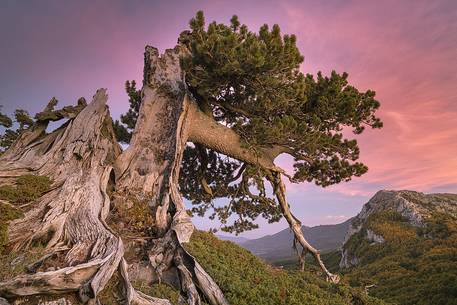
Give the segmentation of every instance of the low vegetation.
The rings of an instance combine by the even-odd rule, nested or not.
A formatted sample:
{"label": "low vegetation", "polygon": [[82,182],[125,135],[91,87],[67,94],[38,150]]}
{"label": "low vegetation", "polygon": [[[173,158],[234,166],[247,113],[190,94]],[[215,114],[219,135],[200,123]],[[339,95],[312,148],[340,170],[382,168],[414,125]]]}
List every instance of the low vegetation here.
{"label": "low vegetation", "polygon": [[[221,241],[212,234],[199,231],[194,232],[190,243],[186,244],[186,250],[194,256],[220,286],[230,304],[243,305],[297,305],[301,304],[320,305],[328,304],[373,305],[391,304],[408,305],[457,305],[457,215],[437,211],[426,218],[424,227],[416,227],[394,210],[377,211],[368,218],[359,233],[353,235],[344,247],[359,259],[359,265],[344,272],[343,283],[338,285],[325,282],[319,269],[310,258],[305,272],[297,272],[296,262],[284,261],[271,266],[248,251],[228,241]],[[29,271],[30,266],[46,252],[42,245],[36,245],[25,253],[8,253],[8,242],[7,227],[10,222],[20,217],[33,206],[33,202],[50,189],[52,182],[48,177],[29,175],[23,175],[0,187],[0,257],[2,262],[0,270],[0,281]],[[151,226],[146,204],[134,202],[131,207],[115,206],[108,222],[116,230],[136,236]],[[170,300],[174,304],[179,304],[179,291],[166,284],[154,284],[136,280],[133,287],[147,294]],[[99,297],[101,304],[121,304],[123,297],[118,285],[119,278],[114,276]],[[323,254],[323,259],[333,272],[337,272],[340,253],[335,251]],[[368,229],[385,239],[383,243],[374,243],[363,237]],[[126,227],[120,227],[122,220],[129,220]],[[138,259],[138,253],[133,251],[131,255]],[[43,270],[52,266],[39,266]],[[29,297],[26,302],[34,302]]]}
{"label": "low vegetation", "polygon": [[[323,261],[330,272],[339,273],[339,263],[341,259],[341,250],[332,250],[334,251],[322,252],[321,256]],[[289,270],[296,270],[300,268],[299,263],[296,257],[292,257],[285,259],[277,260],[270,262],[275,266]],[[309,253],[305,258],[305,263],[317,267],[317,263],[313,257]]]}
{"label": "low vegetation", "polygon": [[367,296],[360,290],[350,288],[346,285],[337,285],[328,283],[322,280],[321,270],[310,265],[305,272],[287,271],[280,268],[270,266],[263,261],[246,250],[228,241],[222,241],[216,238],[213,234],[196,231],[193,235],[190,243],[186,246],[188,251],[197,258],[200,263],[216,281],[223,291],[230,304],[245,305],[278,305],[283,304],[292,305],[313,304],[317,305],[330,304],[355,304],[359,305],[378,304],[386,304],[379,300]]}
{"label": "low vegetation", "polygon": [[[387,303],[375,298],[367,296],[363,290],[351,288],[345,284],[336,285],[325,282],[318,267],[310,265],[305,273],[292,270],[287,270],[269,265],[246,250],[229,241],[222,241],[218,239],[211,233],[195,231],[191,239],[190,243],[186,244],[186,248],[201,264],[220,286],[230,304],[237,305],[303,305],[386,305]],[[161,298],[169,299],[173,305],[179,304],[179,292],[174,288],[166,284],[153,284],[138,280],[132,283],[135,288],[146,294]],[[100,304],[121,304],[122,297],[118,285],[118,278],[114,276],[100,296]]]}
{"label": "low vegetation", "polygon": [[0,203],[0,254],[3,250],[3,249],[7,242],[8,238],[7,233],[8,223],[12,220],[19,218],[22,214],[20,210],[19,210],[13,206],[5,203]]}
{"label": "low vegetation", "polygon": [[[366,296],[361,290],[352,289],[345,285],[334,285],[321,280],[322,276],[318,268],[310,265],[307,272],[287,271],[277,267],[270,266],[244,249],[228,241],[221,241],[212,234],[196,231],[193,235],[190,243],[186,245],[187,250],[195,257],[215,280],[219,284],[230,304],[245,305],[314,304],[318,305],[329,304],[335,305],[352,304],[363,305],[367,304],[380,305],[385,303],[376,299]],[[10,221],[22,217],[24,212],[41,196],[51,187],[51,181],[46,177],[29,175],[25,175],[17,178],[8,185],[0,186],[0,218],[1,222],[0,233],[0,250],[4,250],[8,242],[7,227]],[[45,253],[44,247],[37,245],[25,253],[15,253],[6,255],[6,251],[1,255],[2,267],[0,271],[0,280],[7,279],[28,271],[28,267]],[[144,219],[143,205],[136,203],[129,209],[116,207],[113,212],[114,218],[131,220],[129,227],[136,233],[148,225],[148,219]],[[134,283],[135,288],[147,294],[171,300],[172,304],[178,304],[179,292],[172,287],[165,284],[154,284],[138,281]],[[117,304],[122,301],[122,295],[119,291],[119,277],[113,277],[106,288],[100,296],[101,304]],[[29,297],[26,302],[34,302]],[[138,214],[142,216],[133,217]]]}
{"label": "low vegetation", "polygon": [[51,185],[51,181],[48,177],[44,176],[30,175],[22,175],[17,178],[13,185],[4,185],[0,186],[0,199],[7,201],[14,204],[25,204],[33,201],[37,199],[43,195],[49,189]]}
{"label": "low vegetation", "polygon": [[28,265],[34,262],[43,255],[44,249],[40,244],[32,248],[25,252],[18,253],[7,251],[8,235],[8,226],[11,221],[22,217],[28,206],[45,193],[51,186],[51,181],[47,176],[23,175],[14,180],[8,185],[4,185],[0,186],[0,277],[0,281],[5,279],[10,278],[25,272]]}
{"label": "low vegetation", "polygon": [[42,196],[51,186],[51,181],[48,177],[32,175],[21,175],[10,184],[0,186],[0,254],[3,250],[8,241],[7,230],[9,222],[15,219],[22,217],[23,213],[27,208],[23,206],[32,202]]}
{"label": "low vegetation", "polygon": [[351,285],[364,287],[374,285],[369,291],[370,294],[396,304],[407,305],[457,305],[457,218],[451,214],[436,213],[427,219],[423,228],[414,227],[398,213],[391,211],[371,215],[363,230],[369,229],[386,239],[384,243],[372,243],[363,238],[363,231],[351,237],[347,245],[348,249],[360,259],[359,265],[349,270],[346,275]]}

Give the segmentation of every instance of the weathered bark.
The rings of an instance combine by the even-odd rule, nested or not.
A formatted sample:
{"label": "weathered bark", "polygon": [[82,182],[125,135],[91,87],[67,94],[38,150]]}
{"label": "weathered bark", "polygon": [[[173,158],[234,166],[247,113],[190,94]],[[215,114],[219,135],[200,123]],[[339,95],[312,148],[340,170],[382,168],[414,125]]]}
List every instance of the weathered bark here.
{"label": "weathered bark", "polygon": [[[154,216],[155,238],[147,251],[150,262],[160,281],[164,272],[168,271],[178,275],[180,289],[188,304],[201,304],[200,293],[212,305],[228,304],[216,283],[203,270],[191,255],[186,252],[181,243],[188,242],[194,228],[178,190],[178,177],[183,153],[188,137],[189,127],[191,122],[189,110],[194,103],[188,98],[179,59],[180,52],[178,48],[168,50],[160,58],[156,48],[146,47],[145,66],[142,102],[138,119],[129,148],[116,160],[117,194],[126,198],[133,196],[141,200],[147,200]],[[176,281],[171,282],[176,285]]]}
{"label": "weathered bark", "polygon": [[[44,134],[47,122],[39,121],[38,125],[23,134],[15,144],[0,160],[0,178],[7,179],[26,173],[50,176],[53,181],[53,188],[33,204],[33,208],[25,214],[25,217],[9,224],[9,242],[13,250],[25,250],[33,243],[38,241],[46,245],[47,253],[43,259],[51,258],[52,254],[61,250],[65,253],[64,262],[53,271],[43,271],[16,277],[0,283],[0,296],[12,299],[20,297],[41,294],[67,294],[77,292],[81,303],[95,304],[98,293],[103,289],[114,273],[121,265],[124,252],[123,241],[106,225],[105,220],[109,212],[110,199],[107,193],[107,186],[112,174],[114,161],[121,152],[113,133],[108,109],[106,105],[107,97],[105,89],[99,89],[95,95],[92,102],[64,125],[50,134]],[[153,298],[144,303],[141,295],[135,295],[129,300],[129,304],[169,304],[169,302]],[[123,281],[129,281],[126,276]]]}
{"label": "weathered bark", "polygon": [[[189,240],[194,228],[178,190],[178,178],[184,149],[187,141],[192,141],[247,163],[257,165],[275,175],[274,186],[285,217],[302,245],[314,254],[323,269],[333,281],[334,276],[325,269],[317,251],[309,245],[297,229],[299,222],[290,212],[285,197],[284,185],[280,179],[282,170],[274,165],[274,159],[288,148],[268,147],[255,152],[243,147],[240,137],[232,130],[214,121],[199,109],[188,93],[180,65],[180,49],[167,50],[161,57],[153,47],[146,47],[141,109],[131,142],[126,151],[121,152],[114,135],[106,102],[108,98],[104,89],[99,89],[89,105],[82,100],[78,101],[78,105],[54,111],[56,100],[51,100],[45,110],[38,115],[36,125],[21,135],[14,145],[0,158],[0,183],[26,173],[50,176],[53,181],[53,188],[33,204],[33,208],[21,219],[11,223],[8,230],[10,247],[16,251],[25,249],[38,241],[46,245],[46,254],[28,268],[32,274],[22,275],[0,283],[0,297],[13,299],[24,296],[47,294],[64,296],[48,304],[71,304],[65,295],[76,293],[82,304],[96,304],[100,293],[115,273],[119,275],[125,304],[160,305],[171,304],[166,300],[158,299],[135,290],[130,281],[133,266],[124,254],[124,243],[131,243],[107,224],[111,206],[130,205],[147,202],[153,221],[146,240],[141,246],[154,272],[153,281],[165,281],[179,289],[182,302],[191,305],[201,304],[202,300],[212,305],[229,305],[219,287],[182,245]],[[57,253],[66,255],[53,272],[39,270],[43,262],[54,258]],[[49,121],[64,119],[69,119],[63,126],[49,134],[45,132]]]}
{"label": "weathered bark", "polygon": [[[110,197],[107,192],[108,183],[114,184],[114,191],[111,195],[117,204],[131,204],[139,201],[148,202],[154,221],[150,233],[153,239],[144,246],[157,281],[166,280],[181,291],[182,301],[190,305],[201,304],[201,298],[213,305],[223,305],[228,304],[218,286],[182,246],[182,242],[188,242],[194,229],[178,190],[178,180],[183,151],[188,138],[190,100],[187,96],[179,61],[179,49],[168,50],[160,57],[156,49],[148,47],[145,54],[145,79],[142,92],[143,99],[137,124],[129,147],[122,155],[113,133],[110,119],[106,104],[107,97],[104,90],[99,90],[89,106],[80,101],[77,106],[54,111],[55,100],[51,101],[46,109],[37,116],[38,121],[35,127],[24,133],[14,145],[0,160],[0,177],[11,178],[28,172],[51,177],[54,182],[53,189],[43,196],[23,218],[10,224],[9,236],[11,247],[16,250],[24,249],[39,239],[46,244],[47,252],[43,258],[29,267],[30,272],[37,271],[44,261],[51,259],[57,251],[65,252],[65,263],[56,270],[19,276],[0,284],[0,295],[9,298],[39,294],[64,294],[78,291],[81,303],[95,303],[99,294],[117,269],[121,278],[126,304],[169,304],[168,301],[147,296],[135,290],[129,280],[129,266],[124,256],[124,241],[105,223],[110,207]],[[61,118],[69,118],[68,122],[51,134],[45,134],[47,123]]]}

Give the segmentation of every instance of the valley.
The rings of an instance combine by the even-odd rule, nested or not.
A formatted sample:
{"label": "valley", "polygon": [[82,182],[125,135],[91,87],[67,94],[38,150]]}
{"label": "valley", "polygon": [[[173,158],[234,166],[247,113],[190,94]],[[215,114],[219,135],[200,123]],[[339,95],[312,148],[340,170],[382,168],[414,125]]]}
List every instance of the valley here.
{"label": "valley", "polygon": [[[427,194],[411,191],[380,191],[364,205],[361,212],[351,219],[340,224],[311,227],[302,226],[303,233],[314,246],[321,250],[323,259],[330,270],[343,275],[343,280],[352,286],[367,290],[369,294],[394,304],[405,305],[446,305],[457,304],[457,194]],[[287,229],[274,234],[251,240],[234,240],[240,245],[273,265],[290,270],[298,269],[296,253],[292,248],[293,236]],[[311,256],[307,256],[307,264],[316,265]]]}

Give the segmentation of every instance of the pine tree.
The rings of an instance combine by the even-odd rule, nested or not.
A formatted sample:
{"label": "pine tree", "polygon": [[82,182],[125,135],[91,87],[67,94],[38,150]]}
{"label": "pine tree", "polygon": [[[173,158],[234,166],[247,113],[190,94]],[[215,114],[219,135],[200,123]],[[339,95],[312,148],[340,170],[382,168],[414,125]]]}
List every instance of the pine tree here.
{"label": "pine tree", "polygon": [[[8,234],[6,247],[15,252],[45,245],[44,256],[26,266],[29,272],[0,283],[0,297],[14,299],[43,294],[65,294],[64,301],[95,304],[100,302],[100,296],[115,278],[123,302],[129,304],[171,304],[166,300],[151,297],[135,289],[133,281],[151,277],[153,282],[165,282],[179,290],[181,301],[191,304],[229,305],[220,287],[183,245],[189,241],[194,229],[180,193],[193,202],[195,213],[203,214],[212,208],[211,218],[219,217],[226,231],[237,232],[256,228],[255,219],[261,216],[273,222],[284,216],[294,234],[295,240],[303,249],[299,257],[302,268],[306,251],[313,255],[329,281],[337,283],[340,277],[329,272],[321,260],[319,251],[307,242],[301,230],[301,222],[291,213],[283,177],[295,183],[307,181],[324,186],[349,180],[366,172],[367,167],[358,161],[359,149],[356,140],[346,138],[349,130],[360,135],[365,127],[380,128],[382,122],[374,115],[379,106],[373,91],[361,92],[348,84],[347,74],[305,75],[298,70],[303,59],[296,45],[296,36],[282,35],[278,26],[263,26],[258,33],[251,32],[234,17],[229,26],[212,22],[207,27],[200,11],[190,22],[190,30],[181,33],[177,46],[162,53],[150,46],[145,48],[143,86],[140,92],[133,81],[125,83],[131,110],[113,125],[107,105],[106,89],[99,89],[89,104],[79,98],[77,105],[55,110],[57,100],[52,98],[45,109],[30,120],[25,112],[16,112],[16,119],[22,132],[0,159],[0,185],[18,181],[23,176],[47,176],[52,185],[43,195],[24,205],[6,204],[8,208],[18,210],[4,232]],[[280,154],[287,154],[294,158],[294,173],[288,174],[274,162]],[[49,123],[65,119],[64,124],[51,132],[46,131]],[[226,207],[215,204],[216,198],[229,198]],[[129,142],[128,147],[122,152],[118,141]],[[143,271],[133,273],[129,265]],[[237,217],[233,224],[228,221],[232,215]]]}
{"label": "pine tree", "polygon": [[[233,16],[229,25],[212,22],[206,28],[203,12],[199,12],[190,22],[190,31],[181,32],[179,41],[190,52],[182,60],[186,83],[200,110],[217,122],[235,131],[241,138],[243,147],[262,157],[266,154],[271,161],[280,154],[287,154],[294,158],[294,172],[290,180],[294,183],[311,182],[324,187],[349,180],[354,176],[361,176],[369,169],[359,161],[359,148],[356,140],[347,138],[342,132],[352,130],[357,135],[362,133],[366,127],[381,128],[383,123],[374,114],[381,104],[376,100],[374,91],[361,92],[348,83],[348,74],[332,72],[330,76],[304,74],[299,70],[304,58],[297,47],[295,35],[282,35],[278,25],[274,25],[271,30],[264,24],[257,33],[249,31],[247,26],[240,24],[237,16]],[[271,222],[279,221],[282,215],[276,200],[268,195],[265,186],[266,173],[261,166],[232,158],[198,143],[187,145],[184,155],[180,180],[180,189],[184,196],[194,204],[193,212],[201,216],[211,209],[210,218],[218,217],[222,224],[222,231],[239,233],[259,227],[253,221],[260,216]],[[136,90],[134,81],[126,81],[126,90],[129,96],[130,110],[120,119],[128,128],[120,128],[116,120],[117,137],[122,142],[128,142],[135,124],[141,100],[140,92]],[[227,205],[214,204],[216,198],[228,198]],[[239,217],[232,223],[227,223],[232,214]]]}

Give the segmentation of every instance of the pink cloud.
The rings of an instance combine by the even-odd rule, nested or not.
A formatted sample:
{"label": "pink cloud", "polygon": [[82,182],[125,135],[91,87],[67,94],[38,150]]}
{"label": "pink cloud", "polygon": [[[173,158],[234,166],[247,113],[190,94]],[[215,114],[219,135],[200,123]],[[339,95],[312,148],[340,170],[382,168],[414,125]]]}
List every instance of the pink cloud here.
{"label": "pink cloud", "polygon": [[427,191],[443,185],[457,185],[457,96],[455,92],[457,61],[457,42],[454,38],[457,32],[456,10],[443,13],[444,2],[436,3],[417,1],[414,6],[391,1],[379,3],[356,1],[349,5],[343,5],[336,10],[333,6],[297,8],[296,3],[289,2],[283,5],[288,16],[287,29],[297,34],[299,43],[305,55],[304,72],[321,70],[327,72],[333,69],[349,72],[351,82],[362,88],[371,88],[377,91],[382,105],[379,113],[386,126],[380,131],[370,131],[360,137],[361,158],[370,168],[369,173],[353,182],[332,187],[328,190],[349,195],[372,194],[376,188],[413,189]]}

